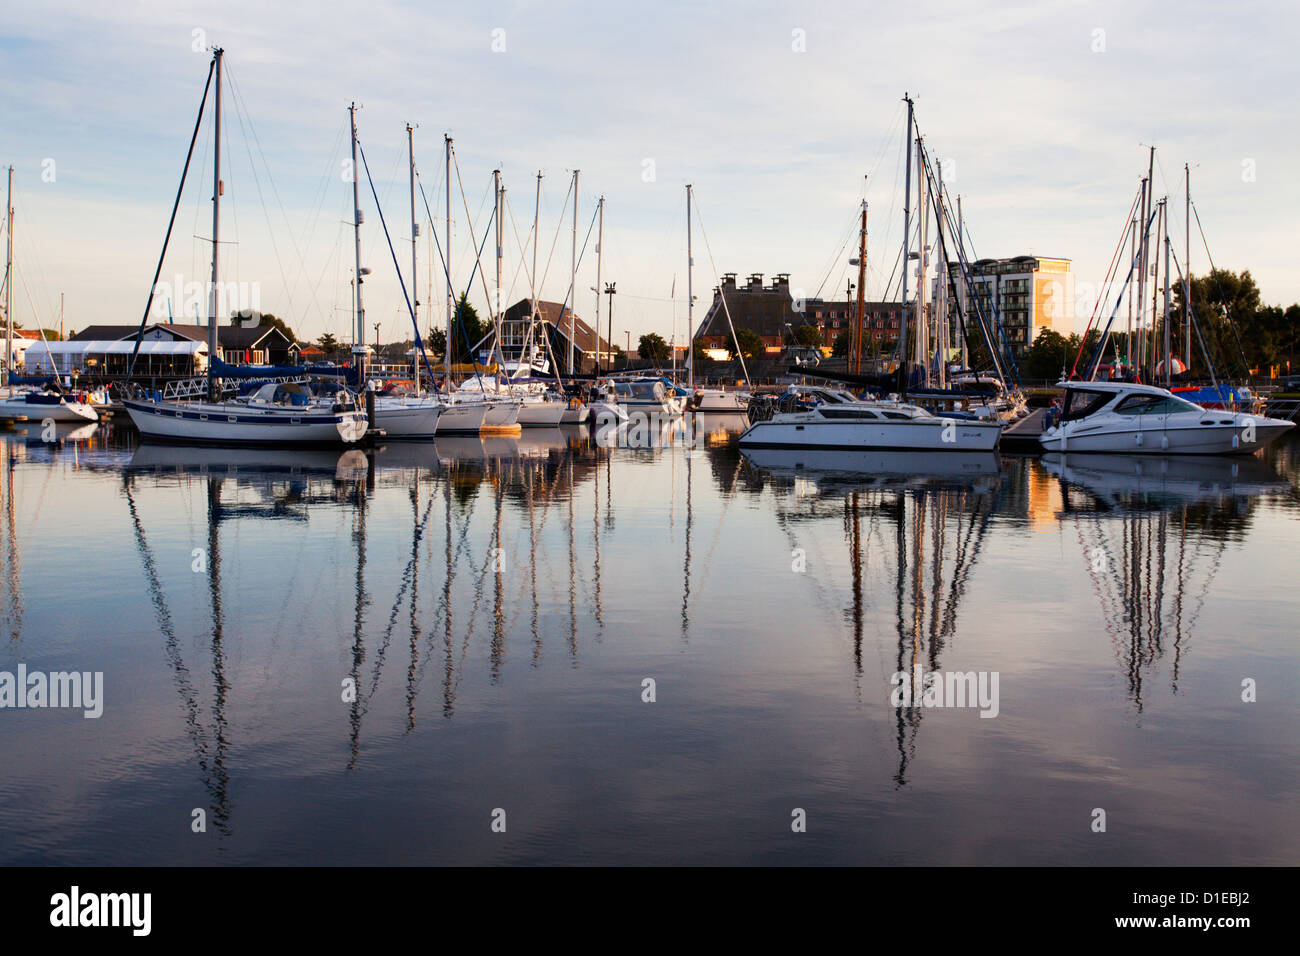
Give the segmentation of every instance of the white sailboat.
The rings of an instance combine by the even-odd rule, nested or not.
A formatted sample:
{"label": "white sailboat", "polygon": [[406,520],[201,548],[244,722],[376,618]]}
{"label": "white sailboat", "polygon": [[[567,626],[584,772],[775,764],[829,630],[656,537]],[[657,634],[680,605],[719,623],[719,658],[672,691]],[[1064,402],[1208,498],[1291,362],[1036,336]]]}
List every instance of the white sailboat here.
{"label": "white sailboat", "polygon": [[[123,401],[129,416],[146,440],[207,444],[322,444],[353,443],[363,438],[368,422],[346,390],[334,396],[317,397],[302,385],[268,383],[245,401],[218,401],[214,393],[210,401],[171,401],[136,397]],[[214,363],[219,353],[217,333],[219,292],[220,200],[223,190],[220,165],[221,151],[222,49],[216,48],[210,68],[209,83],[215,82],[213,173],[213,218],[211,284],[209,299],[209,353]],[[209,391],[216,392],[209,365]]]}
{"label": "white sailboat", "polygon": [[[4,363],[5,387],[0,395],[0,417],[25,418],[33,421],[78,422],[98,422],[98,414],[89,401],[83,401],[75,395],[65,393],[56,388],[15,387],[12,380],[13,338],[12,290],[13,276],[13,244],[14,210],[12,197],[14,168],[9,166],[6,211],[6,262],[4,276],[5,306],[5,356]],[[48,348],[48,343],[42,332],[41,341]]]}

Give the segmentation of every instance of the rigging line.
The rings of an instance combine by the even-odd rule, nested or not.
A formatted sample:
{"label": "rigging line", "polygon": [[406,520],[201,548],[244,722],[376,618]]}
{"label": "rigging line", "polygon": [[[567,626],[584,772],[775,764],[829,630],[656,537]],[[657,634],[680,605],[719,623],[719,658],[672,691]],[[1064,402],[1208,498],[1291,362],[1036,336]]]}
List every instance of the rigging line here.
{"label": "rigging line", "polygon": [[156,293],[156,289],[179,206],[195,143],[202,125],[202,120],[216,64],[215,55],[210,63],[208,76],[184,166],[160,255],[133,348],[127,374],[128,378],[132,375],[139,350],[144,328]]}
{"label": "rigging line", "polygon": [[364,151],[358,139],[358,149],[362,158],[368,180],[389,248],[407,309],[412,321],[414,332],[414,344],[419,350],[426,367],[430,367],[416,319],[410,296],[407,292],[406,287],[387,225],[378,198],[365,155]]}
{"label": "rigging line", "polygon": [[[232,98],[235,106],[234,112],[241,131],[258,197],[267,224],[273,250],[285,289],[285,294],[290,311],[296,313],[294,306],[287,276],[275,237],[267,205],[262,190],[262,186],[252,154],[248,133],[244,120],[244,111],[233,77],[230,81],[232,90],[235,94]],[[269,180],[270,174],[268,167],[267,171]],[[251,126],[251,117],[248,122]],[[292,232],[290,238],[292,242]]]}
{"label": "rigging line", "polygon": [[[227,67],[226,72],[229,78],[237,109],[236,113],[240,121],[241,131],[244,131],[244,118],[247,117],[247,132],[245,136],[245,145],[248,150],[247,133],[251,133],[253,143],[257,148],[267,175],[267,179],[279,209],[300,267],[299,277],[307,273],[305,258],[293,232],[281,197],[267,161],[266,156],[234,72]],[[318,196],[317,207],[312,219],[311,234],[314,234],[315,224],[318,220],[328,185],[329,167],[327,167]],[[323,314],[315,293],[315,287],[309,284],[308,289],[312,303],[318,314]],[[333,157],[337,153],[342,136],[342,128],[340,127],[330,164],[332,167]],[[254,176],[265,211],[265,203],[261,195],[261,186],[254,167]],[[286,287],[286,296],[292,309],[292,287]],[[273,246],[279,261],[279,251],[272,237]],[[248,154],[252,165],[251,149]],[[282,276],[285,271],[281,263]]]}
{"label": "rigging line", "polygon": [[1076,372],[1078,363],[1083,351],[1082,341],[1086,339],[1092,327],[1102,303],[1111,287],[1112,276],[1131,230],[1131,222],[1140,198],[1140,192],[1135,197],[1122,227],[1119,241],[1116,246],[1109,266],[1102,284],[1103,294],[1099,295],[1087,324],[1083,333],[1080,346],[1071,369],[1071,377]]}
{"label": "rigging line", "polygon": [[557,225],[556,230],[541,279],[537,284],[538,289],[544,288],[560,233],[565,217],[569,200],[573,193],[572,177],[570,178],[569,186],[566,192],[565,199],[557,219]]}
{"label": "rigging line", "polygon": [[[505,367],[504,357],[500,351],[499,301],[494,304],[492,297],[487,288],[486,275],[481,263],[481,249],[476,255],[475,270],[479,273],[488,307],[492,317],[494,344],[501,362],[501,370]],[[457,155],[453,152],[453,163],[456,169],[458,184],[466,214],[467,222],[472,235],[474,229],[470,215]],[[493,220],[498,217],[498,204],[494,195]],[[481,393],[486,393],[481,376],[477,376]],[[497,380],[497,389],[499,392],[499,374]],[[472,288],[473,274],[469,284]],[[485,242],[487,237],[485,232]]]}
{"label": "rigging line", "polygon": [[1236,322],[1228,308],[1228,301],[1221,282],[1216,274],[1218,270],[1214,263],[1199,215],[1199,210],[1195,201],[1191,201],[1190,205],[1204,246],[1211,269],[1211,275],[1214,279],[1216,287],[1219,293],[1220,303],[1234,336],[1238,351],[1238,355],[1243,367],[1244,377],[1248,382],[1250,377],[1250,369],[1245,357]]}
{"label": "rigging line", "polygon": [[[706,248],[716,280],[720,280],[720,273],[718,273],[699,207],[698,199],[692,190],[692,200],[694,204],[702,236],[705,241]],[[719,286],[719,296],[730,327],[732,338],[736,338],[735,328],[730,314],[725,295],[721,291],[721,286]],[[742,372],[748,386],[750,382],[744,357],[737,341],[737,357],[741,364]]]}

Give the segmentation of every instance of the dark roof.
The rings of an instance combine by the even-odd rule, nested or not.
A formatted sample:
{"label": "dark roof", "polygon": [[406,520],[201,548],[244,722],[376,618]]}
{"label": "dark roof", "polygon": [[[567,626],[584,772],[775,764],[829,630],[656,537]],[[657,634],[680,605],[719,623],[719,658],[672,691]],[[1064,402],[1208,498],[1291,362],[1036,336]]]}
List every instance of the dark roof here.
{"label": "dark roof", "polygon": [[[537,303],[538,312],[542,320],[555,328],[559,335],[567,339],[571,314],[563,304],[539,299]],[[597,340],[596,332],[578,315],[572,312],[575,346],[586,353],[595,351],[593,344]],[[522,299],[507,309],[503,316],[503,321],[515,321],[526,320],[530,313],[530,303],[528,299]],[[599,342],[599,350],[606,353],[610,351],[609,343],[601,336]]]}
{"label": "dark roof", "polygon": [[[273,333],[288,344],[288,337],[276,326],[249,327],[218,326],[218,342],[222,349],[246,349],[260,347],[267,336]],[[121,341],[135,338],[139,328],[135,325],[91,325],[71,336],[69,340]],[[163,323],[152,323],[145,327],[146,334],[159,331],[169,334],[176,340],[184,339],[206,342],[208,338],[208,326]]]}

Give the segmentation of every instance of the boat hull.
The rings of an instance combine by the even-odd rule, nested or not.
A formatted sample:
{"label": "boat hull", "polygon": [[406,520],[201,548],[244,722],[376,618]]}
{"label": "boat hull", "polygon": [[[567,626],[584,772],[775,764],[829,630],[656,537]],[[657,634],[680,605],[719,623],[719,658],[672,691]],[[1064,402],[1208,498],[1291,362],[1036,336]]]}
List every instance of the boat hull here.
{"label": "boat hull", "polygon": [[565,413],[569,411],[568,403],[556,401],[541,401],[537,402],[524,402],[518,409],[517,424],[524,427],[556,427],[563,422]]}
{"label": "boat hull", "polygon": [[52,420],[56,422],[98,422],[98,415],[93,406],[78,402],[58,402],[54,403],[28,402],[18,399],[0,401],[0,417],[25,417],[32,421]]}
{"label": "boat hull", "polygon": [[858,450],[927,450],[941,452],[972,452],[993,451],[998,445],[1001,435],[1001,425],[965,420],[930,418],[900,422],[849,422],[819,421],[799,416],[799,420],[784,421],[770,420],[753,423],[739,438],[740,448],[812,448]]}
{"label": "boat hull", "polygon": [[354,443],[363,437],[367,429],[365,413],[358,411],[334,413],[303,409],[299,414],[284,410],[259,409],[207,403],[186,404],[127,400],[123,405],[144,439],[180,443],[246,445],[329,445]]}
{"label": "boat hull", "polygon": [[1049,452],[1166,455],[1249,455],[1266,447],[1294,427],[1292,423],[1273,419],[1256,419],[1253,428],[1254,441],[1248,441],[1245,426],[1236,422],[1206,425],[1192,424],[1184,426],[1143,428],[1137,425],[1127,429],[1108,428],[1104,430],[1058,429],[1053,433],[1040,436],[1039,443]]}
{"label": "boat hull", "polygon": [[380,399],[375,404],[376,427],[383,430],[387,438],[398,439],[432,439],[437,431],[443,408],[437,400],[417,399],[408,401]]}
{"label": "boat hull", "polygon": [[439,417],[436,434],[477,434],[483,425],[487,410],[487,406],[483,404],[455,403],[444,407]]}

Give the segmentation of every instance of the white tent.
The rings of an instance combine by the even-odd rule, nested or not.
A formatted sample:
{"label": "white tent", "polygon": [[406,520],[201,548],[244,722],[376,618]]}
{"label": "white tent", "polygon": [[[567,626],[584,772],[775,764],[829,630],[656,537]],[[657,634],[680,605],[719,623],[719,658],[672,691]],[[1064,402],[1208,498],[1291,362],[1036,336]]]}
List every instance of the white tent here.
{"label": "white tent", "polygon": [[[76,370],[84,370],[93,359],[95,365],[104,365],[109,356],[130,356],[136,344],[133,340],[117,341],[76,340],[72,341],[35,342],[27,351],[25,365],[27,374],[66,374]],[[139,360],[192,357],[197,370],[206,367],[207,343],[190,340],[176,341],[153,340],[139,342]]]}

